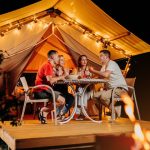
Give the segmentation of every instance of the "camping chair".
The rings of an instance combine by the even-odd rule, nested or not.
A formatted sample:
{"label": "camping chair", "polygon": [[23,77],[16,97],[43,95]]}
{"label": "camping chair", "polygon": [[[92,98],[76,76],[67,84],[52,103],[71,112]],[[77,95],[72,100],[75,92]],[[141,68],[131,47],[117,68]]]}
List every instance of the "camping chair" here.
{"label": "camping chair", "polygon": [[[135,90],[134,86],[136,78],[126,78],[126,82],[128,86],[128,93],[130,97],[134,100],[136,109],[137,110],[138,118],[140,121],[141,119],[140,114],[138,106],[136,97]],[[115,109],[115,100],[120,101],[121,101],[121,98],[116,98],[114,97],[115,91],[118,87],[115,87],[112,92],[112,100],[111,109],[112,107],[111,118],[113,120],[115,120],[116,116]]]}
{"label": "camping chair", "polygon": [[[24,115],[26,107],[26,104],[29,103],[35,103],[44,102],[44,104],[45,106],[48,101],[49,103],[49,99],[33,99],[35,98],[31,99],[30,96],[30,91],[37,88],[46,87],[52,92],[53,103],[54,105],[54,110],[56,110],[55,95],[53,90],[50,86],[46,85],[42,85],[34,86],[31,88],[29,88],[26,80],[25,77],[21,77],[20,79],[24,89],[25,94],[25,98],[22,112],[20,122],[22,122]],[[57,120],[55,120],[55,124],[57,124]],[[56,119],[56,113],[54,113],[55,117]]]}

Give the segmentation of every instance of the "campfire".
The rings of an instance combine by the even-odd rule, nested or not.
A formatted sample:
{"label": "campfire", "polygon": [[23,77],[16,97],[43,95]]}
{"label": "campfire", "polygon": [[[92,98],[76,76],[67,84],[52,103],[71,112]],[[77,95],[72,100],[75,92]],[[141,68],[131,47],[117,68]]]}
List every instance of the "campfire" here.
{"label": "campfire", "polygon": [[138,149],[141,149],[150,150],[150,131],[146,130],[147,129],[142,129],[140,123],[137,122],[134,114],[134,104],[132,99],[126,94],[122,94],[121,96],[123,101],[125,104],[125,111],[131,121],[134,125],[134,133],[132,135],[133,140],[134,138],[136,145],[134,146]]}

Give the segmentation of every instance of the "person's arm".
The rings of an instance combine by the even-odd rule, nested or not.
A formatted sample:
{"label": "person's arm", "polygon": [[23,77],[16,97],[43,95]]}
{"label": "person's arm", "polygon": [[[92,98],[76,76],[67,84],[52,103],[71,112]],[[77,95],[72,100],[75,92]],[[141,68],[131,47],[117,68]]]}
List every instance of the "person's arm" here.
{"label": "person's arm", "polygon": [[50,81],[50,84],[52,84],[58,81],[59,80],[64,80],[65,79],[65,75],[56,77],[54,77],[47,75],[46,78],[49,83]]}
{"label": "person's arm", "polygon": [[64,68],[64,75],[67,76],[69,75],[69,69],[68,68]]}
{"label": "person's arm", "polygon": [[51,85],[59,80],[64,80],[65,79],[65,75],[59,76],[55,77],[57,76],[53,76],[53,72],[54,74],[53,69],[51,65],[47,65],[45,68],[44,72],[46,79],[50,84]]}
{"label": "person's arm", "polygon": [[70,74],[75,74],[75,76],[78,72],[78,69],[77,68],[73,68],[72,73]]}
{"label": "person's arm", "polygon": [[100,78],[109,78],[110,75],[112,71],[108,70],[101,72],[103,71],[98,71],[96,70],[92,67],[90,67],[89,70],[90,72],[95,74],[99,75]]}

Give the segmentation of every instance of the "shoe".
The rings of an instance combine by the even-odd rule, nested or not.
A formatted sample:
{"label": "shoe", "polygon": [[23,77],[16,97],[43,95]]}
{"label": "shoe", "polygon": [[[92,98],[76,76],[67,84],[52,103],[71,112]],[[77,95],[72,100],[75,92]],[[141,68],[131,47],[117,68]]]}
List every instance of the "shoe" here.
{"label": "shoe", "polygon": [[[117,118],[121,116],[121,106],[115,106],[116,119]],[[108,112],[106,112],[105,115],[110,116],[111,116],[112,112],[110,111]]]}
{"label": "shoe", "polygon": [[111,112],[109,111],[110,112],[106,112],[105,115],[110,116],[111,116]]}
{"label": "shoe", "polygon": [[66,118],[65,115],[58,115],[57,117],[57,121],[65,121]]}
{"label": "shoe", "polygon": [[84,116],[80,114],[75,114],[74,116],[74,120],[78,120],[79,121],[84,120],[85,116]]}
{"label": "shoe", "polygon": [[38,115],[38,119],[41,121],[41,124],[47,124],[46,119],[47,118],[43,116],[43,112],[41,110]]}

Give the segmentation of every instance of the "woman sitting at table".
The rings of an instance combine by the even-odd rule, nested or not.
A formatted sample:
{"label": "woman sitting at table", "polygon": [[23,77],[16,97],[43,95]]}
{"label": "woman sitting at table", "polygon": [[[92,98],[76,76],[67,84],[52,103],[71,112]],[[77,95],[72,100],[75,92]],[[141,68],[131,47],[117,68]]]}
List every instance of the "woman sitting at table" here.
{"label": "woman sitting at table", "polygon": [[[58,117],[59,118],[56,118],[61,120],[65,118],[65,114],[69,111],[73,104],[74,100],[74,96],[68,92],[68,86],[65,84],[55,84],[53,87],[53,89],[58,91],[62,93],[63,97],[65,97],[66,102],[65,107],[64,107],[61,109],[58,108],[57,111]],[[63,55],[59,55],[59,63],[55,66],[56,67],[52,69],[54,70],[56,76],[60,76],[65,75],[65,76],[69,75],[69,69],[64,67],[65,63],[64,57]]]}
{"label": "woman sitting at table", "polygon": [[[79,78],[92,78],[92,74],[90,73],[88,63],[87,56],[85,55],[81,55],[78,59],[78,66],[76,70],[78,75],[79,75]],[[77,120],[82,120],[84,119],[84,115],[82,114],[81,107],[81,100],[79,95],[78,102],[76,113],[74,116],[74,119]],[[86,110],[87,108],[87,103],[91,96],[91,87],[89,87],[85,93],[83,100],[83,104],[85,108]],[[83,91],[83,87],[86,85],[82,85],[80,84],[77,88],[77,89],[81,94]]]}

